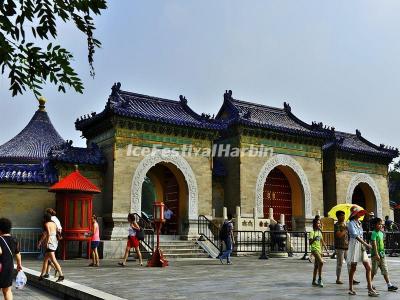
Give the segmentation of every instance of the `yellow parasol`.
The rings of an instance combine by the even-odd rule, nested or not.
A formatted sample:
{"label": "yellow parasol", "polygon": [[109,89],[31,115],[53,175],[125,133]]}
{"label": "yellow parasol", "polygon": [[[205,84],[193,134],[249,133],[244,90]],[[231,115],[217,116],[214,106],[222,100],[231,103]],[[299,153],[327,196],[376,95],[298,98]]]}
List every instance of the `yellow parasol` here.
{"label": "yellow parasol", "polygon": [[[350,216],[350,210],[352,206],[356,205],[357,204],[347,203],[342,203],[344,204],[339,204],[335,206],[328,212],[328,216],[336,220],[337,220],[336,213],[338,211],[344,211],[345,213],[345,220],[347,221]],[[359,220],[363,220],[364,216],[363,216],[359,218]],[[363,210],[363,209],[361,206],[360,208]]]}

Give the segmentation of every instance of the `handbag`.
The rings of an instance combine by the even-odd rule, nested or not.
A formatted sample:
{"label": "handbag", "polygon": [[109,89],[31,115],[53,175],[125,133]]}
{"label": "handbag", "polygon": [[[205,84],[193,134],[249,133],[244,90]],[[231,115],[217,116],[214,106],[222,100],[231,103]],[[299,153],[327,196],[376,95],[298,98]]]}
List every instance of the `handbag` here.
{"label": "handbag", "polygon": [[136,236],[139,241],[143,241],[145,237],[145,234],[143,229],[142,228],[136,232]]}
{"label": "handbag", "polygon": [[[7,243],[4,239],[4,238],[0,236],[0,237],[3,241],[4,243],[7,247],[12,257],[13,257],[13,256],[12,252]],[[2,271],[2,267],[3,267],[1,262],[0,265],[0,274]]]}

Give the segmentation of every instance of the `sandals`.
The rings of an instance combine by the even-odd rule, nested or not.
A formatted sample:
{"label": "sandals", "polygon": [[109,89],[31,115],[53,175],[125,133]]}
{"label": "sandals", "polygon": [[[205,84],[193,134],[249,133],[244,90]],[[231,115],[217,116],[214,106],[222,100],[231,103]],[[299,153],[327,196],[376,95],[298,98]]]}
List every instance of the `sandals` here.
{"label": "sandals", "polygon": [[88,266],[88,267],[92,267],[96,266],[94,263],[90,263]]}
{"label": "sandals", "polygon": [[373,297],[378,297],[379,296],[379,292],[378,294],[375,290],[369,290],[368,292],[368,296]]}
{"label": "sandals", "polygon": [[336,284],[342,284],[344,283],[340,280],[336,280]]}
{"label": "sandals", "polygon": [[64,276],[62,276],[60,275],[56,281],[57,282],[62,282],[64,280]]}
{"label": "sandals", "polygon": [[347,293],[350,295],[357,295],[357,293],[353,290],[351,290]]}
{"label": "sandals", "polygon": [[118,262],[118,265],[122,267],[126,267],[126,264],[121,262]]}

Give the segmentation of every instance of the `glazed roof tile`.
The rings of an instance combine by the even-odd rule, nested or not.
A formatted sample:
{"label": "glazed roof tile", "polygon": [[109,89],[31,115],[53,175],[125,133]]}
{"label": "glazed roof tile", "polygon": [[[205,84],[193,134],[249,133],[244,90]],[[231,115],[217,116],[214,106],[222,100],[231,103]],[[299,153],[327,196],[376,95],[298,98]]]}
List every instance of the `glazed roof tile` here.
{"label": "glazed roof tile", "polygon": [[56,170],[50,165],[45,162],[41,164],[0,164],[0,182],[7,183],[39,183],[41,184],[48,183],[52,184],[58,180],[58,175]]}
{"label": "glazed roof tile", "polygon": [[[250,126],[270,129],[286,133],[290,133],[316,137],[329,137],[331,130],[322,128],[322,124],[307,124],[296,117],[291,111],[291,107],[286,103],[284,103],[284,108],[277,108],[254,103],[232,98],[232,91],[226,91],[224,98],[224,102],[216,118],[226,120],[230,124],[238,123]],[[225,117],[224,114],[228,114]]]}
{"label": "glazed roof tile", "polygon": [[75,191],[93,193],[101,193],[100,189],[84,176],[80,174],[81,173],[77,170],[76,170],[70,174],[49,188],[49,192],[67,191],[71,191],[71,192]]}
{"label": "glazed roof tile", "polygon": [[68,141],[61,145],[53,147],[50,151],[48,155],[49,160],[54,161],[70,163],[75,164],[103,165],[105,162],[105,158],[102,152],[98,146],[93,143],[89,148],[73,147],[72,145],[72,141]]}
{"label": "glazed roof tile", "polygon": [[83,119],[77,120],[75,124],[78,130],[82,130],[85,126],[90,124],[97,119],[101,118],[108,114],[112,113],[121,116],[175,125],[206,129],[212,129],[216,130],[224,128],[224,124],[205,115],[199,115],[192,110],[187,104],[187,99],[181,95],[179,101],[166,99],[120,90],[120,84],[115,84],[112,89],[112,93],[109,98],[105,110],[99,114],[93,114]]}
{"label": "glazed roof tile", "polygon": [[46,158],[49,151],[54,146],[59,145],[65,142],[53,126],[46,111],[39,109],[35,113],[31,120],[21,132],[13,138],[4,144],[0,146],[0,162],[5,162],[7,163],[14,162],[18,163],[23,162],[38,162]]}
{"label": "glazed roof tile", "polygon": [[392,159],[400,155],[398,149],[386,147],[382,143],[378,146],[364,138],[361,134],[360,131],[356,130],[356,134],[347,133],[338,131],[335,131],[335,138],[323,146],[323,149],[327,149],[334,146],[341,151],[382,157],[390,158]]}

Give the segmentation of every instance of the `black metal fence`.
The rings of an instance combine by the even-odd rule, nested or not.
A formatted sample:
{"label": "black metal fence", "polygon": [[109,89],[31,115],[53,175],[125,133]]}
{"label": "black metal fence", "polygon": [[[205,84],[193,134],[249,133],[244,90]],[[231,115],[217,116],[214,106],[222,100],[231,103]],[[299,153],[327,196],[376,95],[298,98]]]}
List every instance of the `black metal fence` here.
{"label": "black metal fence", "polygon": [[146,254],[150,255],[153,253],[154,249],[154,243],[155,245],[154,238],[155,232],[153,227],[151,223],[147,221],[136,213],[134,213],[134,215],[139,225],[145,233],[143,242],[142,240],[141,243],[141,250],[142,254]]}
{"label": "black metal fence", "polygon": [[[282,231],[233,231],[235,241],[233,251],[236,254],[260,254],[260,258],[265,258],[274,253],[288,253],[290,256],[294,254],[302,254],[302,259],[306,259],[310,252],[309,237],[309,232],[303,231],[292,231],[288,232]],[[216,248],[221,249],[221,242],[219,238],[219,234],[220,226],[214,223],[206,217],[201,215],[198,219],[198,230],[199,235],[211,242]],[[397,252],[400,252],[400,231],[394,232],[384,232],[385,240],[385,249],[388,254],[393,255]],[[334,231],[323,231],[323,237],[324,241],[330,253],[333,254],[335,250],[334,239]],[[369,237],[366,232],[364,238],[369,242]]]}

